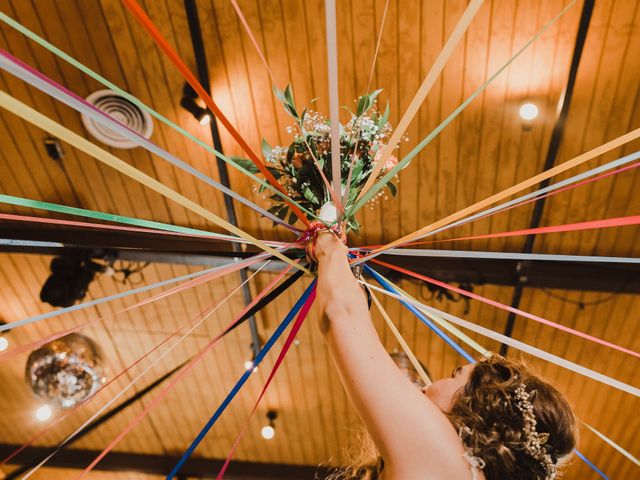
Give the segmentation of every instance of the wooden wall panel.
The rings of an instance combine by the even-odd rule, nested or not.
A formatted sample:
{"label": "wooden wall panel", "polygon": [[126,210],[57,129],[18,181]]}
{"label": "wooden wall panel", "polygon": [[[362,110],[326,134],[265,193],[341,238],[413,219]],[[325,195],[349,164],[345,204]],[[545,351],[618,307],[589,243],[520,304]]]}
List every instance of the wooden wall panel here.
{"label": "wooden wall panel", "polygon": [[[359,216],[365,228],[350,243],[371,244],[392,240],[538,173],[543,167],[557,105],[565,84],[580,13],[579,2],[491,85],[400,174],[399,198],[364,208]],[[0,9],[144,101],[203,140],[210,142],[210,133],[179,107],[183,80],[117,0],[0,0]],[[356,438],[360,423],[342,389],[316,324],[314,311],[257,412],[235,457],[245,460],[307,464],[345,462],[344,448]],[[66,145],[63,168],[44,155],[43,132],[5,112],[0,112],[2,193],[201,228],[217,228]],[[637,74],[640,43],[640,7],[633,0],[597,1],[578,75],[574,97],[557,160],[557,164],[640,126],[640,87]],[[410,127],[399,153],[403,156],[442,121],[568,2],[486,1]],[[229,2],[222,0],[198,0],[214,99],[258,153],[263,136],[272,144],[287,144],[290,121],[272,92],[268,75]],[[249,330],[241,327],[219,343],[141,424],[118,445],[117,450],[150,453],[179,453],[187,446],[240,375],[251,354]],[[328,95],[323,1],[241,1],[240,5],[281,87],[291,82],[300,106],[317,97],[316,109],[326,114]],[[371,88],[383,88],[379,106],[391,102],[391,122],[396,124],[468,3],[390,0]],[[238,275],[234,275],[109,319],[85,330],[103,346],[111,376],[116,374],[210,305],[238,288]],[[525,289],[522,309],[636,350],[640,349],[636,296]],[[635,398],[524,355],[570,398],[579,416],[637,455],[639,442]],[[353,110],[353,99],[365,92],[386,0],[340,0],[337,5],[340,103]],[[549,198],[541,222],[546,225],[638,214],[638,172],[634,170]],[[513,337],[632,384],[638,382],[637,364],[628,357],[519,317]],[[0,298],[3,320],[13,321],[49,310],[37,298],[51,258],[4,254],[0,256]],[[0,404],[0,441],[20,444],[39,430],[31,414],[37,405],[23,382],[24,353],[0,365],[2,388]],[[535,251],[550,253],[638,256],[638,227],[539,236]],[[100,87],[95,82],[4,25],[0,27],[1,46],[82,96]],[[383,298],[383,304],[435,378],[448,375],[461,359],[394,300]],[[270,355],[197,451],[198,456],[224,457],[257,397],[275,356]],[[141,149],[113,153],[224,217],[221,194]],[[126,397],[199,351],[243,306],[238,291],[190,336],[137,383]],[[143,7],[190,67],[196,67],[182,2],[144,0]],[[98,317],[110,315],[147,297],[142,295],[11,331],[11,342],[23,344]],[[400,285],[417,298],[499,332],[504,329],[507,314],[483,303],[435,302],[424,287],[404,280]],[[86,134],[76,113],[2,72],[0,88],[77,132]],[[214,178],[219,178],[214,157],[156,120],[152,140]],[[634,478],[638,468],[583,429],[580,449],[612,478]],[[148,364],[146,360],[117,381],[80,412],[36,442],[40,445],[56,444],[129,383]],[[443,233],[442,238],[526,228],[533,208],[529,205]],[[151,396],[77,443],[81,448],[101,449],[149,403]],[[257,316],[262,338],[271,334],[305,287],[306,279]],[[242,205],[237,207],[240,227],[263,238],[292,238]],[[506,251],[520,251],[524,238],[438,244],[442,248]],[[195,271],[195,267],[154,265],[145,270],[145,282],[153,282]],[[637,141],[554,178],[553,182],[638,150]],[[524,131],[516,111],[525,99],[539,103],[541,115],[531,130]],[[230,168],[232,189],[263,205],[269,205],[245,177]],[[88,298],[97,298],[130,288],[103,276],[92,284]],[[279,410],[276,438],[268,444],[258,435],[269,407]],[[508,305],[513,288],[477,285],[473,291]],[[398,347],[376,312],[373,319],[389,352]],[[255,295],[275,277],[261,272],[249,282]],[[244,155],[223,128],[222,141],[225,154]],[[591,478],[587,468],[575,460],[566,478]],[[1,210],[47,216],[46,212],[2,206]],[[42,478],[68,478],[68,472],[46,470]],[[498,351],[498,343],[470,334],[485,347]]]}

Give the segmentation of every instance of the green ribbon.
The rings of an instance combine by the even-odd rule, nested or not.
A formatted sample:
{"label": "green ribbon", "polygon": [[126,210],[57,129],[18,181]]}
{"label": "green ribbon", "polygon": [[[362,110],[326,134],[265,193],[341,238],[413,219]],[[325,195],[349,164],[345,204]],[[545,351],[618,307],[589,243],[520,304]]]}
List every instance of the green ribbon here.
{"label": "green ribbon", "polygon": [[4,13],[0,11],[0,20],[57,56],[89,76],[103,85],[116,92],[131,102],[168,126],[194,142],[206,150],[233,167],[248,176],[261,185],[277,195],[284,200],[292,203],[302,210],[306,214],[315,219],[319,218],[314,213],[304,208],[298,203],[291,199],[267,182],[261,179],[251,172],[216,150],[181,127],[154,110],[135,97],[92,70],[32,31],[28,29],[18,22]]}
{"label": "green ribbon", "polygon": [[136,226],[140,227],[151,228],[179,233],[203,235],[227,240],[228,236],[212,232],[147,220],[107,213],[72,207],[7,195],[0,193],[0,203],[2,203],[48,211],[85,217],[112,222],[117,222]]}
{"label": "green ribbon", "polygon": [[423,149],[468,106],[468,104],[487,88],[489,84],[512,63],[534,42],[550,27],[558,20],[575,4],[575,0],[573,0],[555,17],[545,25],[516,53],[497,71],[482,84],[458,107],[440,124],[430,133],[410,152],[395,166],[374,185],[352,206],[347,215],[350,217],[365,204],[373,198],[401,169],[405,168],[414,157]]}

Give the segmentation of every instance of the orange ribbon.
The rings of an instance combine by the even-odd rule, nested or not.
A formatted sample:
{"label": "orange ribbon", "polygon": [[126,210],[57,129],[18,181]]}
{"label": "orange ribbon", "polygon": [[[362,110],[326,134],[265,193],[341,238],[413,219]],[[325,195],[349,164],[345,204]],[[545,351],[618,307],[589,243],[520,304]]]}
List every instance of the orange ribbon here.
{"label": "orange ribbon", "polygon": [[[271,173],[225,116],[208,93],[180,57],[163,36],[136,0],[121,0],[126,7],[140,24],[150,35],[156,44],[176,67],[186,81],[197,93],[218,120],[222,123],[225,128],[269,182],[282,193],[287,195],[282,186]],[[308,226],[309,222],[305,215],[292,203],[287,201],[291,209],[302,222]]]}

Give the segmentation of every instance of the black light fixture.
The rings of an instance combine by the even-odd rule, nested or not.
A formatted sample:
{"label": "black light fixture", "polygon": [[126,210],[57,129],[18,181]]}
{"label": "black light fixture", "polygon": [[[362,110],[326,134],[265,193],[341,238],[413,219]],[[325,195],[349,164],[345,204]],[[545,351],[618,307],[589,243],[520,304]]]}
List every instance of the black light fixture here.
{"label": "black light fixture", "polygon": [[192,114],[201,125],[208,125],[212,119],[212,115],[209,110],[198,105],[196,101],[198,96],[194,89],[187,83],[185,83],[183,89],[183,96],[180,102],[180,104],[184,109]]}
{"label": "black light fixture", "polygon": [[60,140],[54,137],[49,136],[44,138],[43,142],[48,156],[52,159],[57,161],[61,161],[64,156],[64,152],[61,145]]}
{"label": "black light fixture", "polygon": [[274,422],[277,417],[277,412],[274,410],[269,410],[267,413],[267,418],[269,422],[268,425],[264,426],[261,431],[261,434],[264,439],[268,440],[272,439],[275,435],[275,427]]}
{"label": "black light fixture", "polygon": [[62,307],[68,307],[85,297],[89,284],[94,278],[96,274],[104,270],[104,266],[94,262],[87,258],[81,257],[76,257],[64,256],[62,257],[57,257],[52,260],[50,268],[52,273],[45,282],[40,293],[40,299],[44,302],[48,303],[53,306]]}

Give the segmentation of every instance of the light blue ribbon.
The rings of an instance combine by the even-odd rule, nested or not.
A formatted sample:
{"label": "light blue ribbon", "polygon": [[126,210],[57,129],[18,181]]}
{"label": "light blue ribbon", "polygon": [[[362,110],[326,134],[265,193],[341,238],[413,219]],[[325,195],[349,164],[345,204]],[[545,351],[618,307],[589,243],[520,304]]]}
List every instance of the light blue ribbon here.
{"label": "light blue ribbon", "polygon": [[0,48],[0,68],[1,68],[79,112],[93,119],[101,124],[125,137],[140,146],[162,158],[178,168],[190,174],[239,202],[249,207],[273,221],[295,232],[299,230],[237,193],[226,187],[147,139],[69,90],[14,57],[4,50]]}

